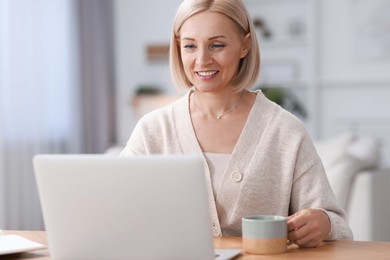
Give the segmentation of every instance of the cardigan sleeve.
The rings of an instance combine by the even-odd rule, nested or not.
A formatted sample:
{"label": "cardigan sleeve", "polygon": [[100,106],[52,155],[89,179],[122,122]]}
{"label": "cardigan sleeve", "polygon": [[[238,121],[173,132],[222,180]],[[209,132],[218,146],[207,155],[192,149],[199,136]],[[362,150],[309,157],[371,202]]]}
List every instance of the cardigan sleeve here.
{"label": "cardigan sleeve", "polygon": [[322,210],[328,215],[331,225],[331,229],[326,239],[327,240],[333,240],[350,239],[354,238],[347,222],[345,212],[338,204],[335,196],[328,181],[323,165],[310,138],[306,135],[303,139],[298,152],[296,160],[296,165],[294,175],[294,180],[292,190],[290,208],[291,214],[306,208],[317,208]]}
{"label": "cardigan sleeve", "polygon": [[144,141],[145,139],[145,132],[142,128],[142,124],[140,120],[136,125],[125,147],[120,154],[120,156],[140,155],[145,154],[146,154],[146,146]]}
{"label": "cardigan sleeve", "polygon": [[[125,147],[121,153],[121,156],[130,155],[164,154],[181,153],[180,144],[177,137],[177,127],[176,120],[174,116],[174,109],[173,104],[155,110],[143,116],[137,123]],[[176,106],[176,111],[183,107],[184,98],[179,102],[175,102]]]}
{"label": "cardigan sleeve", "polygon": [[168,145],[164,144],[163,140],[167,139],[166,134],[168,128],[169,122],[166,121],[162,109],[158,109],[147,114],[142,117],[137,123],[124,149],[121,153],[120,156],[129,155],[136,155],[159,154],[163,154],[165,150]]}

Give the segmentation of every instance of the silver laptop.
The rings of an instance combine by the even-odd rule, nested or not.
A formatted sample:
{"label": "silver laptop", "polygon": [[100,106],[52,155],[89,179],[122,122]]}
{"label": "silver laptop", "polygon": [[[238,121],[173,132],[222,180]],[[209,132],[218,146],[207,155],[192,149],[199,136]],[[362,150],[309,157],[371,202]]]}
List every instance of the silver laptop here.
{"label": "silver laptop", "polygon": [[33,160],[38,190],[40,198],[50,254],[53,259],[203,259],[230,259],[238,255],[241,250],[214,250],[213,245],[205,182],[202,161],[199,156],[187,155],[118,157],[103,155],[36,155]]}

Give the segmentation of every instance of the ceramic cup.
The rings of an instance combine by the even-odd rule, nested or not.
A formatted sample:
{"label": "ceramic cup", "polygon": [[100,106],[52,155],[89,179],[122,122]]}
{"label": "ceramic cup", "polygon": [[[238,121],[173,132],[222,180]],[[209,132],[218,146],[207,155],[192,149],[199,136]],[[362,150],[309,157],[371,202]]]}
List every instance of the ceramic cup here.
{"label": "ceramic cup", "polygon": [[287,234],[288,230],[287,225],[287,218],[282,216],[268,215],[256,215],[252,216],[246,216],[242,218],[242,235],[243,249],[246,253],[255,254],[273,254],[284,253],[287,249]]}

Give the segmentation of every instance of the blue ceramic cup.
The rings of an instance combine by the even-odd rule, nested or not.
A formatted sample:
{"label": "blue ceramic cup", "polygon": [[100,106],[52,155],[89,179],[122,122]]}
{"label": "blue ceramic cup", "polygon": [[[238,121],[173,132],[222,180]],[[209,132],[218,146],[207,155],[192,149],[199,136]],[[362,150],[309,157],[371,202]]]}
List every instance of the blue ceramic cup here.
{"label": "blue ceramic cup", "polygon": [[255,215],[251,216],[246,216],[242,218],[242,227],[243,249],[246,253],[257,254],[273,254],[284,253],[287,249],[287,235],[288,231],[287,224],[287,218],[282,216],[270,215]]}

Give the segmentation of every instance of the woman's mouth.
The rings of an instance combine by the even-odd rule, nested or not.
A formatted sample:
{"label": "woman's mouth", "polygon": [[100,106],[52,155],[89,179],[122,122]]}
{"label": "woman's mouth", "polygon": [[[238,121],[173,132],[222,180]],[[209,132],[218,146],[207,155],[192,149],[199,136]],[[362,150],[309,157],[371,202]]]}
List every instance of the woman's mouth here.
{"label": "woman's mouth", "polygon": [[218,72],[217,70],[213,71],[198,71],[197,74],[203,79],[209,79],[215,76]]}

